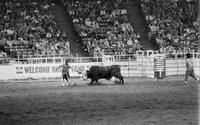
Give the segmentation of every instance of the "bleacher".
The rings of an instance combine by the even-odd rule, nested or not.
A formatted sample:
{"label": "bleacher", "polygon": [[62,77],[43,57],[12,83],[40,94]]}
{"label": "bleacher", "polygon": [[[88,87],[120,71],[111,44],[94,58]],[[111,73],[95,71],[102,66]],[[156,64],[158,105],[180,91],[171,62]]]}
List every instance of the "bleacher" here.
{"label": "bleacher", "polygon": [[55,20],[55,16],[51,14],[50,8],[54,4],[49,4],[49,0],[40,1],[42,0],[31,0],[27,2],[26,0],[6,0],[0,2],[0,16],[2,20],[0,22],[0,37],[1,37],[0,41],[4,42],[4,44],[1,44],[1,49],[8,54],[8,57],[12,58],[16,58],[20,57],[24,58],[29,57],[36,55],[47,56],[64,53],[69,53],[69,46],[66,40],[65,42],[63,34]]}
{"label": "bleacher", "polygon": [[[15,58],[22,58],[20,59],[39,57],[70,56],[69,47],[68,42],[64,40],[63,33],[55,20],[55,16],[51,13],[50,9],[53,4],[49,3],[49,0],[32,0],[27,2],[26,0],[2,0],[0,3],[0,18],[2,19],[0,22],[0,49],[7,53],[6,57]],[[121,0],[109,0],[111,1],[103,0],[94,1],[92,0],[65,0],[63,2],[66,12],[70,14],[75,29],[81,38],[81,40],[84,44],[83,48],[92,56],[97,57],[104,55],[128,55],[135,54],[137,50],[144,50],[140,42],[140,34],[136,33],[130,24],[127,15],[127,10]],[[199,28],[198,30],[200,19],[198,18],[197,11],[198,7],[197,0],[141,0],[141,7],[146,19],[146,21],[149,26],[149,39],[155,38],[160,47],[160,53],[181,53],[178,55],[182,55],[186,49],[196,52],[199,46],[198,44]]]}
{"label": "bleacher", "polygon": [[[128,49],[127,50],[128,47],[123,48],[124,46],[128,46],[134,48],[132,52],[130,52],[131,54],[135,53],[135,50],[139,50],[143,48],[141,46],[137,46],[137,44],[140,44],[138,38],[134,36],[138,36],[137,35],[134,31],[134,30],[128,21],[127,12],[127,11],[124,6],[120,1],[107,1],[103,0],[95,1],[90,0],[84,1],[74,1],[66,0],[64,4],[67,11],[71,16],[77,33],[81,36],[82,40],[85,44],[85,49],[92,55],[90,56],[95,56],[102,55],[102,51],[106,55],[127,53]],[[130,45],[126,44],[128,39],[131,39],[131,43]],[[104,45],[104,41],[108,41],[108,45]],[[96,47],[98,51],[100,47],[100,51],[96,52],[95,53]],[[134,42],[137,40],[139,42]]]}
{"label": "bleacher", "polygon": [[199,32],[198,27],[199,27],[198,8],[198,1],[196,0],[141,0],[141,4],[143,12],[146,18],[146,20],[149,26],[149,35],[150,39],[151,37],[155,38],[157,42],[160,46],[160,51],[163,52],[170,52],[172,53],[176,51],[181,52],[179,51],[183,52],[185,49],[189,49],[197,51],[198,49],[199,36]]}

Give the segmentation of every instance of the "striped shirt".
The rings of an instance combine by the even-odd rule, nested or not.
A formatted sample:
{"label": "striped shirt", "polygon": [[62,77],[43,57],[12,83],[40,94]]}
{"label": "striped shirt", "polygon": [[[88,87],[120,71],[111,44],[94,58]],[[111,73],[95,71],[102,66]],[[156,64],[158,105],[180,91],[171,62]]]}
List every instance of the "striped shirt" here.
{"label": "striped shirt", "polygon": [[68,74],[69,72],[69,68],[71,68],[71,66],[69,65],[64,64],[59,67],[62,67],[62,74]]}

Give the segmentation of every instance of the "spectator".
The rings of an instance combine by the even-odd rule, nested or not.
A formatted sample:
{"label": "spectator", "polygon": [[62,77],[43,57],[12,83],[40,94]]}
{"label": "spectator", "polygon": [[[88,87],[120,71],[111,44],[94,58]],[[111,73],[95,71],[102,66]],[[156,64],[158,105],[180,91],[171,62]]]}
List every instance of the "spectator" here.
{"label": "spectator", "polygon": [[1,63],[6,62],[7,54],[1,50],[0,53],[0,64],[3,64]]}

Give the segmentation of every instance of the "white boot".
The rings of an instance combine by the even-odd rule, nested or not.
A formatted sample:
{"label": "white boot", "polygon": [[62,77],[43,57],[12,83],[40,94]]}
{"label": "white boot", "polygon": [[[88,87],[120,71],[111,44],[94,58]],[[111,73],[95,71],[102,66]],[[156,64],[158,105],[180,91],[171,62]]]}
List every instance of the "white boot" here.
{"label": "white boot", "polygon": [[188,84],[187,80],[186,82],[185,80],[184,84]]}
{"label": "white boot", "polygon": [[70,85],[73,86],[76,84],[71,82]]}
{"label": "white boot", "polygon": [[61,85],[61,87],[65,86],[65,82],[62,82]]}
{"label": "white boot", "polygon": [[61,83],[61,87],[65,86],[65,80],[62,80]]}
{"label": "white boot", "polygon": [[74,86],[76,84],[70,81],[68,81],[68,86]]}
{"label": "white boot", "polygon": [[68,82],[68,86],[69,86],[73,85],[69,80]]}

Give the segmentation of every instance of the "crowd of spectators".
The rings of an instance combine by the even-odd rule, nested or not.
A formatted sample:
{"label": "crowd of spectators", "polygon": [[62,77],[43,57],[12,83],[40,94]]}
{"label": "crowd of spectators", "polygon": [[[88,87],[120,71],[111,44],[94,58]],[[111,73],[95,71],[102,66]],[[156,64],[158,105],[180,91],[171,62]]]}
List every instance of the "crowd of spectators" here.
{"label": "crowd of spectators", "polygon": [[198,29],[200,21],[198,18],[198,5],[197,0],[141,0],[141,6],[144,14],[146,18],[147,23],[149,26],[149,38],[155,38],[157,42],[160,46],[160,52],[165,53],[165,52],[169,53],[178,52],[183,53],[185,49],[190,49],[197,50],[198,48],[198,37],[199,33]]}
{"label": "crowd of spectators", "polygon": [[121,4],[121,0],[96,0],[98,1],[90,0],[86,0],[82,1],[78,0],[67,0],[64,4],[65,7],[67,11],[72,18],[72,21],[74,25],[74,28],[81,38],[85,46],[85,50],[89,52],[92,56],[99,56],[103,54],[125,54],[129,53],[131,54],[135,52],[136,50],[140,50],[143,49],[140,43],[140,34],[134,32],[134,30],[130,24],[127,17],[127,11],[124,6],[125,5]]}
{"label": "crowd of spectators", "polygon": [[65,37],[59,27],[55,20],[55,16],[51,13],[50,9],[53,4],[49,4],[47,0],[1,0],[0,3],[0,42],[1,50],[5,51],[11,56],[16,56],[17,51],[19,54],[28,53],[31,55],[39,56],[54,55],[60,54],[69,53],[69,42],[65,41]]}
{"label": "crowd of spectators", "polygon": [[[70,46],[64,34],[59,27],[55,20],[55,16],[51,13],[50,9],[53,4],[47,2],[49,0],[0,0],[0,44],[1,56],[2,57],[9,55],[14,56],[17,52],[23,55],[24,53],[37,56],[70,54],[69,50]],[[122,3],[121,5],[121,0],[96,0],[98,1],[90,0],[65,0],[64,5],[72,19],[73,24],[76,31],[82,39],[85,46],[85,50],[93,56],[99,56],[103,54],[133,54],[135,51],[144,49],[143,48],[140,43],[140,34],[134,32],[134,30],[128,20],[127,11]],[[198,29],[200,21],[198,18],[198,5],[197,0],[141,0],[141,4],[142,10],[146,18],[147,23],[149,26],[149,38],[155,38],[160,47],[160,52],[182,52],[186,49],[198,49],[198,36],[199,34]]]}

